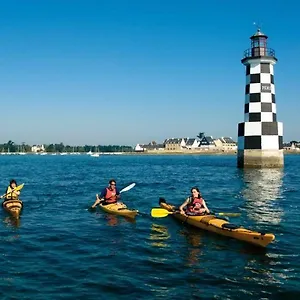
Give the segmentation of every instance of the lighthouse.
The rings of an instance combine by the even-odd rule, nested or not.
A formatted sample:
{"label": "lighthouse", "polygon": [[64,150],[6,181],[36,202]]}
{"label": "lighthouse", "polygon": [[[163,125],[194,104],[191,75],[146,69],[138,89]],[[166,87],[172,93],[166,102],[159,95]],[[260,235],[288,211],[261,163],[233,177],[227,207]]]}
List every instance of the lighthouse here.
{"label": "lighthouse", "polygon": [[263,168],[282,167],[284,163],[283,152],[283,124],[277,121],[277,115],[275,94],[274,73],[274,66],[277,61],[274,50],[267,47],[267,41],[268,37],[258,29],[254,35],[250,37],[251,41],[251,48],[244,52],[244,57],[241,61],[246,67],[245,102],[244,107],[244,122],[238,124],[238,141],[237,164],[239,168]]}

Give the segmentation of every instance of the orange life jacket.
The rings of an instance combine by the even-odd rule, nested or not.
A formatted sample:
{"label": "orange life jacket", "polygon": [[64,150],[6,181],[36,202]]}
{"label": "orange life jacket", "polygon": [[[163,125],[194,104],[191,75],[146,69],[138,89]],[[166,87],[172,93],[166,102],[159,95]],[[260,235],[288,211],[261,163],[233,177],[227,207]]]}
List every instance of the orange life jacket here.
{"label": "orange life jacket", "polygon": [[117,200],[116,189],[112,190],[108,188],[106,188],[106,193],[104,198],[106,203],[110,203],[109,204],[117,202]]}

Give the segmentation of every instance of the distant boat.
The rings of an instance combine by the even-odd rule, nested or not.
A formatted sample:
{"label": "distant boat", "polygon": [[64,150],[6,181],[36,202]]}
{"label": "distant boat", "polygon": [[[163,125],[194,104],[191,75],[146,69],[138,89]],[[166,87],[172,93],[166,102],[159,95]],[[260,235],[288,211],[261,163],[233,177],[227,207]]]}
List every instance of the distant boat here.
{"label": "distant boat", "polygon": [[68,153],[71,155],[79,155],[80,153],[79,152],[75,152],[75,148],[74,146],[72,152]]}
{"label": "distant boat", "polygon": [[28,153],[24,152],[24,148],[22,145],[20,150],[20,146],[18,146],[18,150],[17,155],[25,155]]}
{"label": "distant boat", "polygon": [[100,155],[98,147],[96,148],[96,152],[90,154],[90,156],[95,157],[99,157]]}
{"label": "distant boat", "polygon": [[65,152],[61,152],[63,153],[60,153],[60,155],[67,155],[69,153]]}

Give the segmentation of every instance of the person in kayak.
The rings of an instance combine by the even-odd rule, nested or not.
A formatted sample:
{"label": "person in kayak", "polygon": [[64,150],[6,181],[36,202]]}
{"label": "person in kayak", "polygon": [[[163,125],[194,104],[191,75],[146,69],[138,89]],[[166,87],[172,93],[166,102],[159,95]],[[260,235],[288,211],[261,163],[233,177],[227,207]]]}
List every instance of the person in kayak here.
{"label": "person in kayak", "polygon": [[185,201],[179,208],[181,214],[190,215],[198,215],[209,214],[210,212],[206,205],[205,200],[203,199],[199,189],[197,187],[193,187],[192,189],[191,187],[191,196],[186,199]]}
{"label": "person in kayak", "polygon": [[96,200],[94,204],[93,204],[91,208],[95,208],[99,203],[102,203],[104,205],[116,203],[117,204],[124,205],[121,203],[117,201],[120,199],[120,193],[116,186],[116,181],[113,179],[112,178],[109,182],[109,183],[108,187],[104,188],[101,193],[100,196],[100,198],[98,194],[96,194]]}
{"label": "person in kayak", "polygon": [[20,191],[17,191],[13,190],[17,187],[17,183],[16,180],[12,179],[10,182],[10,183],[6,190],[5,194],[0,197],[1,199],[4,198],[4,201],[8,200],[12,200],[19,199]]}

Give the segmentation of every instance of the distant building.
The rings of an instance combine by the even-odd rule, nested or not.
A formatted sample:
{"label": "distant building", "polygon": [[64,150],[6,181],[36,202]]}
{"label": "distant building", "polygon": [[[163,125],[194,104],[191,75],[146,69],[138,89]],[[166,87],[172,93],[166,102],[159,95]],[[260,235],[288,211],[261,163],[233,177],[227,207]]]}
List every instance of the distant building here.
{"label": "distant building", "polygon": [[292,141],[288,143],[283,143],[283,149],[288,150],[295,150],[299,151],[300,149],[300,142],[294,141]]}
{"label": "distant building", "polygon": [[42,145],[34,145],[31,147],[31,151],[36,153],[39,152],[44,152],[45,150],[43,143]]}
{"label": "distant building", "polygon": [[134,151],[137,152],[153,151],[158,150],[156,151],[163,150],[164,150],[164,144],[150,143],[148,144],[137,144],[135,147]]}
{"label": "distant building", "polygon": [[214,140],[212,136],[203,136],[201,140],[200,141],[199,147],[202,149],[215,149],[216,147],[215,141]]}
{"label": "distant building", "polygon": [[142,148],[143,145],[137,144],[135,147],[134,151],[137,152],[143,152],[144,150],[143,146]]}
{"label": "distant building", "polygon": [[230,150],[237,150],[237,143],[230,137],[222,137],[215,140],[214,140],[216,147],[217,147],[225,151]]}
{"label": "distant building", "polygon": [[170,151],[182,151],[185,147],[186,149],[186,143],[184,138],[172,138],[164,140],[165,150]]}
{"label": "distant building", "polygon": [[185,147],[190,150],[197,149],[199,147],[200,141],[199,141],[195,138],[188,138],[184,139],[185,141]]}

